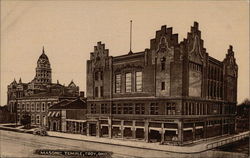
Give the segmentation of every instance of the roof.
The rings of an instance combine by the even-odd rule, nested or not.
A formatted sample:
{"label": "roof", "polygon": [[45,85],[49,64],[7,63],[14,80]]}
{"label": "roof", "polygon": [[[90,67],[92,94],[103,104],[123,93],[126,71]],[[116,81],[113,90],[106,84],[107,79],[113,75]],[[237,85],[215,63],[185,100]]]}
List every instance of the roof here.
{"label": "roof", "polygon": [[[42,91],[44,92],[39,92],[31,95],[22,97],[21,99],[32,98],[36,98],[51,97],[76,97],[76,94],[74,93],[69,92],[65,90],[54,89],[50,89],[52,90],[46,92]],[[63,88],[65,88],[64,86]]]}
{"label": "roof", "polygon": [[46,54],[45,55],[44,46],[42,52],[42,53],[39,58],[38,61],[40,59],[44,59],[49,60]]}
{"label": "roof", "polygon": [[64,100],[56,104],[55,104],[49,108],[49,110],[58,109],[56,110],[65,109],[87,109],[87,105],[86,101],[83,100],[79,98],[75,100],[74,101]]}

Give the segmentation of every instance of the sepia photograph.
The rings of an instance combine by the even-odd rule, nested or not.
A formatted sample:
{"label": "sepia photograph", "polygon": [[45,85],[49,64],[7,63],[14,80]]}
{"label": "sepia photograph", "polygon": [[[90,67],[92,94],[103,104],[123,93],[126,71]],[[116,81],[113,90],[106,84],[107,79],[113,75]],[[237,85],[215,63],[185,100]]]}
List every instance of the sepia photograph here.
{"label": "sepia photograph", "polygon": [[250,66],[249,23],[250,13],[248,0],[164,0],[93,0],[0,0],[0,36],[0,158],[43,158],[47,157],[60,158],[191,158],[249,158]]}

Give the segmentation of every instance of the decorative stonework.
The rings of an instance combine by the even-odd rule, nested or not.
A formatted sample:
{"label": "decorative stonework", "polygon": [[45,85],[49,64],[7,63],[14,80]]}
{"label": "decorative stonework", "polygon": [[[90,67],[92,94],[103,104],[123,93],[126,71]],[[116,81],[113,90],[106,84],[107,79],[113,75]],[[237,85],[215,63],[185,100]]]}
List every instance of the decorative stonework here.
{"label": "decorative stonework", "polygon": [[119,73],[131,70],[142,70],[143,68],[144,67],[140,65],[130,64],[124,64],[117,66],[115,70],[114,71],[115,73]]}

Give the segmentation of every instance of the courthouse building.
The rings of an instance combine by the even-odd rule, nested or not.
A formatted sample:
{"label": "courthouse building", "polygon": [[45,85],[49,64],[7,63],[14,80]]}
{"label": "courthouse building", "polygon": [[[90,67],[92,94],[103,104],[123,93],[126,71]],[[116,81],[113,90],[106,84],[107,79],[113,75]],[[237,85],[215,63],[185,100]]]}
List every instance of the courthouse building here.
{"label": "courthouse building", "polygon": [[105,48],[105,44],[98,42],[90,56],[90,60],[87,61],[87,98],[88,102],[87,127],[87,135],[91,136],[128,139],[137,139],[149,142],[174,143],[182,144],[202,139],[224,135],[229,135],[235,132],[235,110],[237,99],[237,81],[238,67],[235,60],[233,48],[234,47],[230,46],[223,61],[210,57],[204,46],[200,31],[198,27],[198,23],[196,21],[183,41],[178,42],[178,34],[173,34],[171,27],[162,26],[160,30],[156,31],[155,38],[150,40],[150,48],[140,52],[130,52],[126,54],[118,56],[109,56],[109,50]]}
{"label": "courthouse building", "polygon": [[14,116],[16,116],[17,122],[19,122],[24,114],[29,114],[31,117],[31,125],[40,125],[47,126],[48,121],[47,118],[48,108],[54,104],[60,101],[65,99],[72,100],[76,99],[79,95],[79,87],[75,85],[75,84],[72,80],[68,86],[61,85],[58,80],[57,83],[52,83],[52,71],[49,60],[43,49],[41,54],[37,62],[36,73],[34,78],[31,82],[27,83],[23,83],[20,78],[18,84],[15,79],[8,87],[7,98],[7,104],[9,109]]}

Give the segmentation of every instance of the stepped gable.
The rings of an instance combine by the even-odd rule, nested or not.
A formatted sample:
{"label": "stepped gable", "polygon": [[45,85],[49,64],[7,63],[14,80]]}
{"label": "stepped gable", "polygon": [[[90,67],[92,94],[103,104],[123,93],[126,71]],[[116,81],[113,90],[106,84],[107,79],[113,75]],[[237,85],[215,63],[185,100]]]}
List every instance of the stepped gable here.
{"label": "stepped gable", "polygon": [[161,49],[169,49],[174,46],[177,46],[178,44],[178,34],[173,34],[172,31],[172,27],[167,28],[167,27],[168,26],[164,25],[160,28],[162,29],[157,31],[156,32],[155,38],[150,40],[150,48],[151,50],[155,50],[156,52],[160,50]]}
{"label": "stepped gable", "polygon": [[237,77],[238,76],[237,71],[238,73],[238,65],[236,64],[236,60],[234,56],[233,46],[231,45],[230,44],[228,51],[224,60],[223,61],[223,62],[225,66],[226,72],[225,70],[226,74],[227,74],[233,77]]}
{"label": "stepped gable", "polygon": [[104,43],[102,44],[100,40],[98,43],[97,41],[97,46],[94,46],[94,50],[95,51],[91,52],[90,59],[93,60],[100,60],[102,58],[108,57],[109,55],[109,49],[105,49],[105,45]]}
{"label": "stepped gable", "polygon": [[195,25],[191,26],[191,30],[187,35],[187,39],[184,39],[184,42],[186,46],[186,51],[183,52],[187,52],[188,58],[189,60],[194,62],[197,63],[202,64],[204,62],[208,55],[207,56],[206,49],[204,47],[204,42],[201,37],[201,31],[199,30],[199,26],[198,22],[194,22],[194,24]]}

